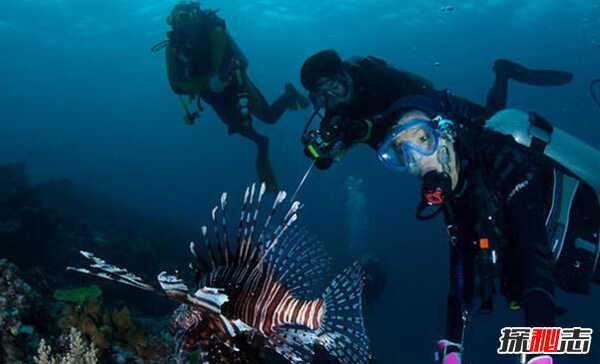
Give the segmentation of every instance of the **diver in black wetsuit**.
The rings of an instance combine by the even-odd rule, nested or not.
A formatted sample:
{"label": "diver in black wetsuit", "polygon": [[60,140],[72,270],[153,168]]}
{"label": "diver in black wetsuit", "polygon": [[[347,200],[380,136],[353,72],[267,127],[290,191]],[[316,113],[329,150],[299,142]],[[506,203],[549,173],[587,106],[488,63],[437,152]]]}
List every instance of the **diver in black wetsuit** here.
{"label": "diver in black wetsuit", "polygon": [[[269,139],[255,130],[252,119],[256,118],[268,124],[276,124],[286,111],[308,108],[310,104],[307,98],[299,93],[291,83],[286,84],[285,90],[273,103],[269,103],[247,73],[248,61],[228,31],[224,20],[218,16],[216,11],[201,8],[199,2],[180,2],[174,6],[167,20],[172,29],[168,34],[169,39],[156,45],[153,50],[165,49],[169,83],[174,93],[180,96],[180,100],[185,112],[185,121],[189,124],[193,124],[203,111],[202,100],[210,105],[221,120],[227,125],[229,134],[237,133],[256,144],[257,148],[256,165],[259,180],[265,182],[270,191],[278,190],[276,177],[269,158]],[[197,103],[197,110],[193,110],[190,100]]]}
{"label": "diver in black wetsuit", "polygon": [[[482,311],[491,311],[497,283],[511,310],[524,309],[526,327],[554,327],[557,308],[554,301],[555,286],[574,293],[588,294],[591,281],[600,282],[599,258],[600,208],[598,197],[600,190],[600,152],[559,130],[537,115],[511,110],[499,112],[489,120],[474,119],[459,112],[460,108],[447,101],[417,96],[409,96],[396,102],[378,121],[386,131],[383,136],[374,141],[380,161],[392,170],[407,172],[420,177],[423,182],[423,200],[416,214],[423,221],[443,212],[450,239],[450,285],[446,339],[439,342],[440,363],[460,363],[465,319],[478,294]],[[529,363],[552,363],[552,358],[544,355],[532,358]],[[439,206],[434,214],[427,210],[432,206]]]}
{"label": "diver in black wetsuit", "polygon": [[[301,76],[302,84],[309,92],[316,109],[325,109],[319,129],[309,131],[308,124],[303,137],[306,155],[316,160],[316,166],[320,169],[328,169],[334,161],[341,159],[344,152],[352,145],[358,143],[365,143],[373,146],[378,134],[383,132],[373,120],[375,116],[382,113],[397,100],[407,95],[422,95],[436,98],[441,93],[436,90],[431,82],[417,75],[396,69],[380,59],[373,57],[355,58],[344,62],[334,50],[325,50],[308,58],[302,67]],[[451,96],[455,105],[460,105],[464,112],[474,117],[487,118],[506,107],[508,84],[509,80],[537,86],[557,86],[569,83],[573,77],[570,73],[558,71],[545,71],[531,70],[507,60],[497,60],[494,65],[496,78],[487,98],[487,103],[485,107],[464,99]]]}

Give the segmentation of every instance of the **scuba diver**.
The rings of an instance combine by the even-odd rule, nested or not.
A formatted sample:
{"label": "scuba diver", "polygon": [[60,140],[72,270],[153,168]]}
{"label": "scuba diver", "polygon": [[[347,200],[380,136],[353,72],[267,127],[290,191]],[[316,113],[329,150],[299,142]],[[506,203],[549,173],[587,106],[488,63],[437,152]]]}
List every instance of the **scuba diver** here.
{"label": "scuba diver", "polygon": [[[507,109],[486,120],[462,114],[460,105],[453,105],[452,100],[414,95],[397,100],[377,121],[387,130],[376,143],[378,159],[389,169],[414,175],[422,179],[422,201],[417,210],[417,219],[426,220],[443,213],[449,236],[450,264],[450,289],[447,302],[446,337],[438,343],[438,363],[461,363],[464,333],[468,315],[479,298],[481,312],[493,310],[495,293],[499,290],[505,297],[511,310],[523,309],[526,327],[554,327],[558,308],[554,300],[555,287],[572,293],[589,294],[591,282],[600,283],[599,257],[600,209],[599,201],[600,189],[600,152],[554,126],[537,114]],[[553,362],[550,356],[531,353],[537,357],[521,358],[521,363],[549,364]]]}
{"label": "scuba diver", "polygon": [[[259,179],[265,182],[270,190],[277,190],[277,182],[269,160],[269,139],[256,131],[251,124],[253,116],[268,124],[275,124],[287,110],[296,110],[309,107],[309,101],[297,91],[293,85],[288,83],[283,94],[271,106],[246,73],[248,62],[235,42],[227,31],[225,21],[216,15],[216,11],[201,9],[198,2],[181,2],[174,7],[166,22],[173,28],[168,33],[168,40],[162,42],[153,47],[154,52],[166,47],[166,61],[171,89],[179,96],[185,112],[185,122],[192,125],[203,110],[201,100],[212,106],[218,116],[227,126],[230,134],[238,133],[256,144],[259,150],[256,161]],[[191,103],[195,101],[198,108],[193,111]]]}
{"label": "scuba diver", "polygon": [[[381,114],[397,100],[405,96],[414,95],[435,96],[438,92],[431,82],[417,75],[396,69],[382,60],[371,56],[362,58],[356,57],[344,62],[334,50],[324,50],[308,58],[302,66],[301,80],[316,110],[306,126],[302,139],[307,157],[315,159],[315,166],[320,169],[327,169],[336,161],[340,161],[347,149],[357,143],[365,143],[373,147],[377,134],[382,132],[373,119],[377,115]],[[539,86],[554,86],[565,85],[571,81],[573,75],[567,72],[544,70],[532,70],[510,61],[501,59],[495,62],[493,69],[496,75],[494,83],[488,94],[485,107],[464,99],[453,97],[456,104],[460,103],[465,112],[485,118],[506,107],[509,80],[514,80],[525,84]],[[320,128],[309,131],[310,125],[316,116],[321,116]]]}

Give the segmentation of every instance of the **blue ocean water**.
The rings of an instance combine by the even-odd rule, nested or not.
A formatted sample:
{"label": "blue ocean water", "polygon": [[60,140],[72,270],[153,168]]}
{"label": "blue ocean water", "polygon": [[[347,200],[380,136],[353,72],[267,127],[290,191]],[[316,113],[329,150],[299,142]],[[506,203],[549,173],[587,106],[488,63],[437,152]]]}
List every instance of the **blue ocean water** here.
{"label": "blue ocean water", "polygon": [[[167,14],[176,1],[148,0],[4,0],[0,6],[0,43],[3,49],[0,64],[0,162],[25,161],[34,180],[68,177],[121,200],[124,204],[187,227],[198,224],[221,191],[236,192],[255,179],[254,145],[237,135],[232,136],[209,109],[193,127],[184,124],[180,107],[167,82],[164,55],[150,53],[150,47],[165,38]],[[532,67],[562,69],[575,73],[573,83],[561,88],[537,88],[511,83],[509,106],[540,112],[555,124],[600,149],[600,111],[588,93],[589,81],[600,76],[600,2],[585,0],[476,0],[444,1],[430,0],[403,2],[396,0],[211,0],[202,4],[217,9],[250,62],[249,74],[270,101],[278,97],[286,81],[299,85],[299,68],[306,57],[323,48],[336,48],[343,56],[374,55],[433,81],[438,88],[448,88],[457,94],[482,103],[493,78],[491,67],[496,57],[508,58]],[[350,175],[365,180],[369,252],[381,259],[389,275],[386,290],[367,319],[373,346],[382,363],[429,363],[434,341],[443,335],[445,298],[447,289],[447,249],[441,222],[419,223],[413,218],[419,182],[384,170],[367,147],[358,147],[351,151],[343,163],[327,172],[313,172],[300,196],[305,205],[301,220],[345,262],[354,258],[347,253],[350,238],[345,230],[347,197],[344,185]],[[292,191],[309,164],[298,141],[309,112],[288,113],[275,126],[254,122],[258,130],[271,138],[271,157],[281,185]],[[513,362],[495,355],[500,327],[522,322],[519,314],[507,314],[499,297],[496,312],[490,317],[474,316],[467,333],[467,358],[472,363]],[[558,301],[570,310],[559,322],[564,326],[584,326],[600,330],[600,316],[597,309],[600,298],[597,287],[589,298],[561,294]],[[565,364],[600,362],[600,344],[594,344],[591,356],[564,359]],[[454,6],[454,11],[441,11],[445,6]]]}

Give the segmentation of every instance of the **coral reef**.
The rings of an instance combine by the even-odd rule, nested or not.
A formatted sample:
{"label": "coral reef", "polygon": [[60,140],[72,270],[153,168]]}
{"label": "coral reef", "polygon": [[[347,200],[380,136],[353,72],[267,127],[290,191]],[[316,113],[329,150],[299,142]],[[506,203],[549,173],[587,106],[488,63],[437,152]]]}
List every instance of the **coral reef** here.
{"label": "coral reef", "polygon": [[27,343],[33,337],[35,329],[30,323],[33,311],[39,296],[33,291],[31,287],[20,278],[20,273],[17,267],[5,259],[0,259],[0,363],[15,363],[21,361],[26,357]]}
{"label": "coral reef", "polygon": [[126,356],[124,352],[130,350],[139,358],[145,361],[152,361],[164,355],[170,349],[159,343],[151,343],[147,340],[143,329],[134,322],[128,308],[108,310],[103,307],[100,299],[90,299],[82,304],[67,304],[63,310],[63,316],[59,322],[59,326],[64,330],[75,328],[89,338],[98,350],[98,356],[105,359],[113,355]]}
{"label": "coral reef", "polygon": [[[158,224],[155,219],[138,212],[67,179],[60,179],[36,184],[30,183],[24,163],[0,164],[0,258],[0,279],[0,364],[32,363],[41,337],[45,338],[44,345],[62,349],[61,338],[74,327],[80,331],[83,338],[93,343],[96,348],[98,363],[167,363],[172,353],[172,339],[167,332],[168,320],[163,316],[172,311],[172,305],[165,300],[150,302],[135,292],[110,285],[82,287],[84,280],[66,272],[64,268],[75,259],[80,249],[94,249],[100,252],[109,251],[126,259],[133,257],[132,265],[142,273],[150,262],[165,264],[180,259],[175,253],[171,254],[157,247],[181,241],[190,234],[168,224]],[[129,309],[123,307],[123,302],[127,302],[128,307],[145,316],[145,320],[133,319]],[[81,287],[74,290],[55,290],[62,287]],[[61,360],[47,356],[47,360]]]}
{"label": "coral reef", "polygon": [[[172,345],[166,343],[171,339],[163,336],[161,332],[168,321],[162,318],[146,320],[151,324],[163,322],[151,328],[151,332],[147,332],[134,321],[128,308],[106,310],[101,303],[101,290],[96,286],[84,287],[80,289],[56,291],[54,295],[62,301],[54,301],[39,294],[21,278],[20,270],[6,259],[0,259],[0,363],[31,363],[41,335],[47,337],[39,347],[36,363],[62,364],[73,363],[81,364],[96,363],[166,363],[172,352]],[[81,357],[73,354],[52,357],[48,342],[53,343],[55,347],[64,347],[70,341],[64,339],[70,336],[71,349],[82,346],[82,337],[92,342],[96,352],[93,358],[89,356],[84,359],[72,359]],[[60,321],[52,318],[46,309],[55,305],[61,313]],[[77,337],[73,336],[73,327],[77,330]],[[69,335],[58,335],[60,331]]]}
{"label": "coral reef", "polygon": [[38,354],[34,359],[36,364],[97,364],[98,360],[96,356],[96,350],[93,343],[91,344],[87,344],[80,332],[73,328],[70,331],[67,339],[68,343],[68,349],[64,354],[53,356],[52,353],[52,348],[42,339],[39,345]]}
{"label": "coral reef", "polygon": [[94,300],[100,298],[102,294],[100,287],[96,285],[92,285],[90,286],[73,289],[63,290],[56,290],[54,293],[54,298],[59,301],[79,304],[83,304],[90,300]]}

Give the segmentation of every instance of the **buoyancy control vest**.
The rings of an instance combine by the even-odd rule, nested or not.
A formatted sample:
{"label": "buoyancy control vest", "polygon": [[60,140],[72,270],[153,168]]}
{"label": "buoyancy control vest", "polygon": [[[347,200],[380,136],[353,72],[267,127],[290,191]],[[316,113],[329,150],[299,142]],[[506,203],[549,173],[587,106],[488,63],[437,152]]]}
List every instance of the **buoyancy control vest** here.
{"label": "buoyancy control vest", "polygon": [[[485,128],[512,137],[515,142],[529,149],[533,153],[549,161],[553,167],[553,188],[552,203],[546,219],[546,228],[556,264],[555,277],[558,286],[568,292],[585,294],[589,293],[591,281],[600,282],[600,271],[599,267],[600,251],[599,237],[600,233],[600,151],[562,130],[552,125],[537,114],[511,109],[507,109],[496,114],[486,122]],[[581,209],[581,205],[587,206]]]}

